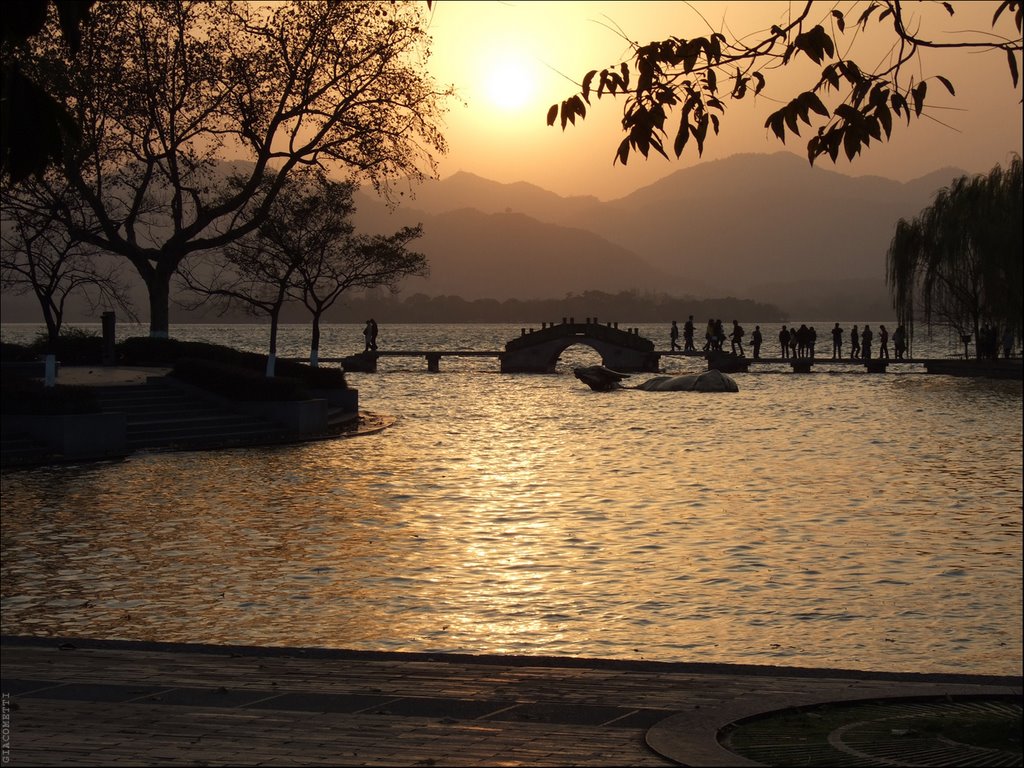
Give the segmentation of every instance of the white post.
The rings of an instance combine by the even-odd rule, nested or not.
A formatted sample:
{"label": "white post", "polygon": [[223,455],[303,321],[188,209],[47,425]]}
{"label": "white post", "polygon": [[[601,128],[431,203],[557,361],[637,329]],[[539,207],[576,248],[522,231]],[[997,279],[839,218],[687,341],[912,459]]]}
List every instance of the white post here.
{"label": "white post", "polygon": [[45,387],[54,387],[56,375],[55,356],[54,354],[47,354],[45,357]]}
{"label": "white post", "polygon": [[311,367],[318,367],[318,349],[314,347],[311,351],[311,356],[310,361]]}
{"label": "white post", "polygon": [[268,357],[266,369],[266,377],[273,378],[275,369],[276,355],[274,354],[269,354]]}

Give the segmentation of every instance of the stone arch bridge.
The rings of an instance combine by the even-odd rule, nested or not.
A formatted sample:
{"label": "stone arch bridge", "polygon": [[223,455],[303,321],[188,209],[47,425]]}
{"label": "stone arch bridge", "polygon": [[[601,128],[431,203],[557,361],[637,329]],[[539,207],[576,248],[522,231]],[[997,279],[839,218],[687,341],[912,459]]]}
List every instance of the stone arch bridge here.
{"label": "stone arch bridge", "polygon": [[548,325],[539,330],[531,330],[506,343],[504,352],[500,354],[501,373],[553,373],[561,354],[571,346],[579,344],[591,347],[601,356],[603,365],[614,370],[624,372],[659,372],[660,355],[654,351],[654,343],[634,332],[620,329],[610,324],[601,325],[594,320],[584,323],[566,322]]}

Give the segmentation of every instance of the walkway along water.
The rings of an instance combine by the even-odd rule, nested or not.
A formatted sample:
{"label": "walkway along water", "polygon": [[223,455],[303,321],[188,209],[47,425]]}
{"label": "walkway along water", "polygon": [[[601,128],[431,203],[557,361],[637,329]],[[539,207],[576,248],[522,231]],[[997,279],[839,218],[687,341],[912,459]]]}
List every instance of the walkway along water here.
{"label": "walkway along water", "polygon": [[596,318],[587,318],[585,323],[568,322],[543,324],[540,330],[522,328],[520,336],[507,342],[504,350],[375,350],[341,358],[321,358],[320,362],[341,363],[347,372],[376,372],[380,357],[424,357],[430,372],[439,372],[441,357],[492,357],[499,360],[501,373],[554,373],[560,355],[568,348],[578,344],[590,347],[600,355],[604,366],[625,373],[661,371],[662,357],[699,357],[707,359],[708,369],[726,372],[746,372],[753,366],[791,366],[793,373],[810,373],[814,365],[831,365],[864,370],[869,373],[885,373],[889,366],[924,368],[926,372],[946,375],[1020,379],[1024,376],[1021,357],[1005,360],[971,360],[947,358],[912,358],[834,359],[826,357],[755,358],[721,352],[691,352],[664,350],[658,351],[652,341],[639,335],[637,328],[619,329],[617,323],[599,324]]}

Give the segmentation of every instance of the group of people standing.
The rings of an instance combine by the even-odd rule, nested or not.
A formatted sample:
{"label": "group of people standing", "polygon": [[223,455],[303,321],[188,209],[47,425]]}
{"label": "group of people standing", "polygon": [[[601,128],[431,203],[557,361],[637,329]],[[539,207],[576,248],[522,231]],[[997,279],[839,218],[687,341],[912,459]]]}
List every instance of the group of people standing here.
{"label": "group of people standing", "polygon": [[[802,324],[797,328],[783,325],[778,335],[782,359],[801,358],[814,358],[817,339],[815,327]],[[744,356],[742,340],[746,333],[741,325],[734,319],[732,331],[727,336],[721,319],[709,319],[706,327],[704,352],[722,352],[727,337],[731,342],[731,353]],[[855,360],[872,360],[875,333],[867,323],[861,329],[857,324],[851,327],[849,358]],[[695,352],[694,339],[695,327],[692,314],[683,326],[684,347],[680,347],[678,341],[680,334],[677,321],[672,321],[670,336],[672,351]],[[907,352],[907,335],[905,326],[900,324],[891,335],[896,360],[904,359]],[[843,341],[844,331],[837,321],[831,331],[832,341],[832,360],[843,359]],[[885,325],[878,325],[879,359],[890,359],[890,334]],[[751,337],[754,359],[759,359],[763,338],[760,326],[756,325]]]}
{"label": "group of people standing", "polygon": [[[727,337],[731,344],[731,350],[733,354],[744,356],[743,341],[746,331],[737,321],[733,319],[731,332],[727,336],[722,319],[709,319],[705,331],[705,345],[701,348],[703,352],[722,351]],[[694,341],[696,329],[693,315],[690,315],[684,326],[682,334],[684,341],[684,346],[680,347],[678,341],[680,334],[677,321],[672,321],[670,332],[671,351],[696,352]],[[751,337],[754,358],[758,359],[763,338],[758,324]]]}

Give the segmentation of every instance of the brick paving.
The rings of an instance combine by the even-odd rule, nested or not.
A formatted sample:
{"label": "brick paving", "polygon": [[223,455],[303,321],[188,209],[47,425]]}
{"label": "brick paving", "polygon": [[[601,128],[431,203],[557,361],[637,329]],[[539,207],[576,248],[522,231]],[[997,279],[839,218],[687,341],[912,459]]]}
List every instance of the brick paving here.
{"label": "brick paving", "polygon": [[791,706],[850,699],[978,694],[1021,696],[1021,678],[938,675],[906,675],[825,670],[528,657],[495,657],[181,645],[106,641],[74,641],[3,638],[4,765],[196,765],[591,766],[753,765],[717,744],[717,729],[738,718]]}

